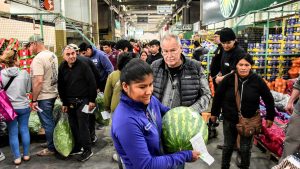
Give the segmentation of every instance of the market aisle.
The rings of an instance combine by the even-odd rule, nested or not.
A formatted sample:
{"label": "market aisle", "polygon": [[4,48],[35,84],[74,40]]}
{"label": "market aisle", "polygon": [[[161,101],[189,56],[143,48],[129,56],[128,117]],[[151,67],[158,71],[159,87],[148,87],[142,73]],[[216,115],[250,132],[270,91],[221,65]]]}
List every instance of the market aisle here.
{"label": "market aisle", "polygon": [[[27,162],[23,162],[19,167],[15,167],[12,162],[12,157],[8,146],[1,148],[1,149],[5,154],[7,158],[6,160],[0,163],[0,169],[13,169],[11,168],[29,169],[78,169],[82,168],[87,169],[118,169],[117,163],[112,161],[111,155],[113,150],[111,142],[108,137],[104,137],[103,139],[97,142],[96,146],[93,147],[94,156],[86,162],[78,162],[74,156],[66,160],[60,160],[54,157],[44,157],[32,156],[31,161]],[[198,160],[198,161],[194,163],[190,163],[186,164],[186,169],[220,169],[221,155],[223,152],[215,147],[219,144],[222,144],[223,140],[222,134],[215,139],[211,140],[208,146],[208,150],[215,159],[215,162],[210,166],[206,165],[202,160]],[[251,164],[250,169],[269,169],[277,164],[273,161],[268,159],[268,156],[260,151],[256,146],[253,146],[252,153]],[[39,143],[32,143],[31,146],[31,151],[32,153],[36,152],[40,150]],[[234,152],[232,159],[231,165],[231,169],[238,169],[234,162],[235,154]],[[103,136],[103,131],[97,130],[97,136]],[[217,131],[222,131],[222,125],[219,126]]]}

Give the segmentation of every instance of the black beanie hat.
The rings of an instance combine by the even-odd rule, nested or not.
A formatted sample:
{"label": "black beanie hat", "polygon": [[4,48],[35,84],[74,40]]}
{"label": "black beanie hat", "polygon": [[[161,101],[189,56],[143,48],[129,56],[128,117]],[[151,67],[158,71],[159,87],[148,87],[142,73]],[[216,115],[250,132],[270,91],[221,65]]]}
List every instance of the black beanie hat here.
{"label": "black beanie hat", "polygon": [[229,41],[234,40],[236,39],[236,35],[235,34],[231,28],[223,28],[220,33],[220,40],[221,42],[225,42]]}

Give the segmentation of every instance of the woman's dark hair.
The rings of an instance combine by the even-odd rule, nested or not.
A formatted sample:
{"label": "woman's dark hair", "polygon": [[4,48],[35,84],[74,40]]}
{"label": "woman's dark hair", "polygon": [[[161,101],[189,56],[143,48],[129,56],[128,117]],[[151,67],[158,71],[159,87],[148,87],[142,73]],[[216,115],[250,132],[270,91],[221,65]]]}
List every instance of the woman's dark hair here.
{"label": "woman's dark hair", "polygon": [[135,57],[131,54],[133,53],[128,52],[125,52],[121,53],[118,57],[117,62],[117,66],[118,70],[122,71],[122,70],[131,59]]}
{"label": "woman's dark hair", "polygon": [[133,82],[136,82],[143,81],[146,75],[154,74],[149,64],[138,58],[134,58],[130,60],[123,69],[122,69],[120,78],[121,84],[124,82],[127,84],[129,84]]}
{"label": "woman's dark hair", "polygon": [[120,50],[125,50],[126,46],[128,49],[128,51],[132,52],[133,51],[133,47],[128,40],[127,40],[121,39],[123,40],[119,40],[116,44],[115,47],[117,50],[122,49]]}
{"label": "woman's dark hair", "polygon": [[248,53],[244,53],[240,56],[238,56],[238,60],[237,58],[235,65],[236,66],[240,60],[244,59],[252,65],[254,65],[254,62],[252,56]]}
{"label": "woman's dark hair", "polygon": [[140,53],[140,57],[142,54],[143,53],[144,53],[148,56],[147,52],[144,50],[143,49]]}

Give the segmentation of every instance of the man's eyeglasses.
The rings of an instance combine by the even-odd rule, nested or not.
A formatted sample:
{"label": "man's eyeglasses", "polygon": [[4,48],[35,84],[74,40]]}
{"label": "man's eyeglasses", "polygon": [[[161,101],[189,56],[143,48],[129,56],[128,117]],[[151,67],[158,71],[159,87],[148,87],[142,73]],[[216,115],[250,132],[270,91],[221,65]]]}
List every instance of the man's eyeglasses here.
{"label": "man's eyeglasses", "polygon": [[166,56],[170,53],[172,55],[176,55],[179,50],[179,48],[177,49],[171,49],[170,51],[164,50],[162,50],[162,55],[165,56]]}

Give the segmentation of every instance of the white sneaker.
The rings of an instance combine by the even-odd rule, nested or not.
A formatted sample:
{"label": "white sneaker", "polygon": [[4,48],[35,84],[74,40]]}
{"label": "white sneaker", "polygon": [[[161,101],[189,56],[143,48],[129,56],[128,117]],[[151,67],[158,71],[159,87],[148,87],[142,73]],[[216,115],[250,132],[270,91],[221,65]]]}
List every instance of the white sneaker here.
{"label": "white sneaker", "polygon": [[6,158],[5,157],[4,153],[0,152],[0,161],[2,161]]}

